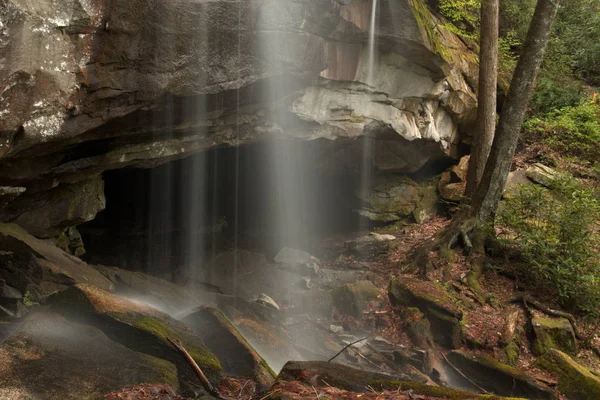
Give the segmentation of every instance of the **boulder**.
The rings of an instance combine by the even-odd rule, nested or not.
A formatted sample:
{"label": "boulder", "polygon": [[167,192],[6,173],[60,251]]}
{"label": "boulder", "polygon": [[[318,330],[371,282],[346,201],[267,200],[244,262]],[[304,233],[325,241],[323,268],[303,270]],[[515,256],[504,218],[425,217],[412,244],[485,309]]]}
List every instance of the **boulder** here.
{"label": "boulder", "polygon": [[22,227],[34,236],[41,238],[50,238],[59,236],[69,228],[93,219],[97,213],[105,209],[104,185],[103,180],[99,177],[94,179],[70,184],[61,185],[50,190],[35,192],[30,195],[26,192],[19,197],[19,201],[11,203],[0,212],[0,221],[5,222],[12,222]]}
{"label": "boulder", "polygon": [[207,346],[221,361],[224,373],[231,376],[248,377],[254,380],[260,393],[266,392],[274,383],[276,375],[261,356],[251,347],[240,332],[221,311],[211,308],[203,308],[181,319],[194,330]]}
{"label": "boulder", "polygon": [[430,322],[434,340],[441,345],[451,348],[456,348],[460,347],[462,339],[462,329],[460,322],[462,319],[462,312],[458,307],[454,305],[454,301],[442,287],[437,283],[409,278],[398,277],[392,280],[389,285],[388,290],[388,295],[391,303],[396,306],[415,307],[422,311]]}
{"label": "boulder", "polygon": [[[288,395],[288,383],[303,384],[313,388],[324,388],[331,387],[356,393],[362,393],[376,391],[389,390],[395,394],[410,393],[406,398],[407,400],[416,396],[426,396],[430,398],[450,399],[455,400],[463,399],[482,400],[502,400],[502,397],[487,395],[481,395],[453,389],[427,385],[423,383],[399,380],[392,376],[379,373],[368,372],[337,364],[321,361],[312,361],[300,362],[290,361],[283,368],[279,375],[270,397],[277,399],[299,399],[314,396],[314,390],[307,391],[305,397],[300,396],[296,397],[293,392]],[[347,398],[359,398],[364,395],[354,395]],[[281,392],[278,396],[277,392]]]}
{"label": "boulder", "polygon": [[600,398],[600,378],[593,374],[587,369],[579,364],[566,354],[554,349],[550,349],[540,358],[535,362],[538,366],[550,372],[557,374],[559,378],[559,384],[558,389],[571,400],[595,400]]}
{"label": "boulder", "polygon": [[178,376],[182,379],[194,380],[192,370],[180,353],[169,343],[168,338],[181,341],[184,346],[201,368],[211,383],[217,386],[220,380],[222,369],[218,359],[206,347],[202,341],[189,327],[165,314],[149,306],[133,302],[92,286],[84,284],[78,284],[51,296],[48,300],[52,310],[70,319],[77,321],[83,321],[101,330],[111,339],[134,351],[143,353],[170,361],[177,366]]}
{"label": "boulder", "polygon": [[423,194],[418,204],[413,212],[413,216],[415,220],[419,225],[426,222],[438,213],[438,208],[439,198],[436,186],[428,186],[423,190]]}
{"label": "boulder", "polygon": [[530,185],[534,183],[527,177],[526,172],[522,170],[518,170],[509,173],[506,184],[503,194],[503,198],[508,199],[516,197],[519,193],[520,186]]}
{"label": "boulder", "polygon": [[533,317],[531,322],[535,338],[533,342],[533,353],[539,356],[545,354],[548,350],[553,349],[559,350],[573,355],[577,354],[577,344],[574,330],[572,325],[568,319],[564,318]]}
{"label": "boulder", "polygon": [[343,285],[330,291],[333,304],[342,314],[349,315],[355,317],[360,317],[370,302],[376,300],[381,293],[381,291],[370,281],[363,280],[355,283],[351,283]]}
{"label": "boulder", "polygon": [[50,241],[37,239],[15,224],[0,224],[0,246],[3,250],[0,254],[0,279],[4,280],[6,284],[18,290],[25,297],[36,302],[40,302],[48,295],[56,291],[78,283],[87,283],[109,291],[115,290],[113,284],[99,272],[81,260],[65,252]]}
{"label": "boulder", "polygon": [[534,379],[528,376],[524,373],[508,365],[501,363],[489,356],[468,353],[461,351],[453,351],[447,354],[447,359],[451,362],[454,367],[458,369],[471,380],[484,389],[492,393],[503,396],[518,397],[541,400],[545,399],[552,400],[556,400],[557,396],[554,391],[537,383]]}
{"label": "boulder", "polygon": [[449,171],[451,175],[451,183],[458,182],[466,182],[467,180],[468,168],[469,170],[470,154],[461,158],[458,164],[454,165],[450,167]]}
{"label": "boulder", "polygon": [[558,173],[556,170],[540,163],[535,163],[526,170],[526,176],[534,182],[548,187],[551,186],[557,177]]}
{"label": "boulder", "polygon": [[366,204],[362,209],[369,214],[362,214],[374,221],[390,222],[408,217],[413,213],[419,201],[419,186],[411,180],[404,177],[392,176],[390,177],[379,177],[370,189],[361,189],[356,195]]}
{"label": "boulder", "polygon": [[53,400],[58,399],[103,399],[106,394],[124,386],[145,382],[164,383],[178,389],[179,385],[176,366],[168,361],[128,349],[113,341],[97,328],[70,321],[54,313],[36,312],[30,315],[9,338],[0,345],[0,398],[9,399]]}

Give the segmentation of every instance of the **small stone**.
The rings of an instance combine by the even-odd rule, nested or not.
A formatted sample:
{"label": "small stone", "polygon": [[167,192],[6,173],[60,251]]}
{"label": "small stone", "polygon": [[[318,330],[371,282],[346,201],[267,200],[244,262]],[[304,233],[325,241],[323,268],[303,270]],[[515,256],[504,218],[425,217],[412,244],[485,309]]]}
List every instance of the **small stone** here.
{"label": "small stone", "polygon": [[527,169],[526,173],[527,177],[536,183],[546,186],[551,186],[556,179],[558,174],[556,170],[540,163],[536,163]]}
{"label": "small stone", "polygon": [[342,326],[331,324],[330,327],[330,331],[334,333],[340,333],[344,332],[344,328]]}
{"label": "small stone", "polygon": [[277,303],[277,302],[267,295],[263,293],[261,293],[256,301],[258,303],[268,306],[277,310],[278,311],[280,311],[280,307]]}

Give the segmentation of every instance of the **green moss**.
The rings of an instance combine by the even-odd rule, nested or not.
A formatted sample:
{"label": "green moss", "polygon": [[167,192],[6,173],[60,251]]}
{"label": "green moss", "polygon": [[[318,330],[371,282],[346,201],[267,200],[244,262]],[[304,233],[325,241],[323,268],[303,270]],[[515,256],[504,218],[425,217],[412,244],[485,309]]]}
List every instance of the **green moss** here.
{"label": "green moss", "polygon": [[536,361],[536,365],[559,376],[559,390],[569,398],[581,400],[596,400],[600,398],[600,380],[596,377],[588,370],[577,363],[568,355],[557,350],[552,349]]}
{"label": "green moss", "polygon": [[168,384],[177,390],[179,387],[179,381],[177,375],[177,370],[175,366],[171,363],[165,360],[148,355],[144,354],[139,354],[142,360],[153,366],[156,370],[163,378],[163,382]]}
{"label": "green moss", "polygon": [[504,354],[506,358],[507,364],[511,366],[516,366],[518,363],[520,352],[520,348],[518,344],[513,340],[504,348]]}
{"label": "green moss", "polygon": [[116,319],[129,324],[136,328],[149,333],[161,339],[167,345],[171,346],[166,337],[173,339],[181,340],[188,352],[200,366],[212,368],[215,371],[220,371],[222,368],[218,359],[208,350],[194,345],[181,339],[179,335],[169,326],[156,318],[146,316],[140,317],[134,314],[115,313],[111,313],[111,316]]}
{"label": "green moss", "polygon": [[434,30],[437,25],[431,12],[423,0],[407,0],[412,11],[424,41],[430,45],[432,51],[441,56],[445,60],[451,59],[450,51],[445,47],[439,38],[439,33]]}
{"label": "green moss", "polygon": [[39,305],[39,303],[35,301],[32,300],[32,296],[30,292],[28,291],[26,291],[23,298],[23,304],[27,307],[33,307]]}
{"label": "green moss", "polygon": [[533,350],[536,355],[542,355],[552,348],[560,350],[572,354],[577,354],[577,346],[574,332],[571,324],[567,319],[561,318],[553,318],[535,317],[532,321],[535,337],[533,344]]}
{"label": "green moss", "polygon": [[492,395],[479,395],[454,389],[427,385],[415,382],[404,382],[391,380],[389,381],[376,381],[370,382],[370,386],[377,390],[394,390],[399,388],[403,391],[412,391],[413,394],[442,398],[450,400],[462,400],[466,399],[483,400],[523,400],[525,399],[508,398]]}

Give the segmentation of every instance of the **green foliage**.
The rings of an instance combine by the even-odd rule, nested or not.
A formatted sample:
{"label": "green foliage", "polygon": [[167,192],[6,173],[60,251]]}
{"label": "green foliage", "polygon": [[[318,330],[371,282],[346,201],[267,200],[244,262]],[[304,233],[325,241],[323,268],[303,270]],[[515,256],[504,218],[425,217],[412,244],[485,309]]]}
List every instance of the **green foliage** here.
{"label": "green foliage", "polygon": [[569,309],[593,316],[600,316],[600,272],[599,245],[600,201],[592,191],[574,179],[566,176],[559,176],[550,188],[534,185],[522,186],[518,195],[506,201],[496,224],[500,230],[499,237],[507,247],[511,248],[519,254],[523,262],[519,264],[520,272],[532,282],[537,282],[542,287],[556,294],[561,304]]}
{"label": "green foliage", "polygon": [[589,163],[594,163],[600,160],[600,103],[596,94],[575,106],[565,107],[543,116],[530,119],[524,125],[524,130],[530,134],[536,134],[541,135],[543,139],[554,148],[566,155],[577,157],[582,161]]}
{"label": "green foliage", "polygon": [[561,108],[576,106],[580,103],[582,98],[581,91],[581,86],[576,83],[569,83],[561,85],[546,74],[542,76],[537,84],[536,91],[531,101],[530,106],[534,114],[545,114]]}
{"label": "green foliage", "polygon": [[479,17],[479,11],[481,4],[481,0],[440,0],[437,7],[439,12],[451,22],[447,26],[448,29],[462,36],[474,39],[478,37]]}
{"label": "green foliage", "polygon": [[[561,3],[558,15],[553,27],[553,33],[547,48],[531,108],[534,115],[547,113],[555,109],[578,104],[581,96],[582,86],[581,80],[588,84],[600,85],[600,0],[572,0]],[[505,73],[512,73],[516,59],[520,53],[536,4],[537,0],[502,0],[500,4],[500,50],[499,54],[501,71]]]}

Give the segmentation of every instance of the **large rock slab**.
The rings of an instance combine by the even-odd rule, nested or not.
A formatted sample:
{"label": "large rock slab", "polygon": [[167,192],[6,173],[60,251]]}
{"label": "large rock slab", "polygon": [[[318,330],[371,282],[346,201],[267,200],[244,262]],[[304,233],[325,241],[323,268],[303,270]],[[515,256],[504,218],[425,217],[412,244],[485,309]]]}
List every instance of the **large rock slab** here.
{"label": "large rock slab", "polygon": [[16,224],[0,224],[0,246],[3,250],[0,254],[0,279],[4,280],[6,284],[16,289],[25,297],[25,294],[32,301],[40,302],[48,295],[53,292],[78,283],[87,283],[108,291],[115,290],[112,282],[106,278],[95,269],[79,259],[63,251],[50,241],[37,239]]}
{"label": "large rock slab", "polygon": [[0,398],[7,399],[40,400],[71,399],[103,399],[106,394],[124,386],[146,382],[164,383],[178,389],[177,368],[171,362],[145,354],[130,350],[111,340],[99,329],[67,320],[57,314],[40,312],[30,315],[25,321],[0,347]]}
{"label": "large rock slab", "polygon": [[53,189],[36,192],[30,195],[26,192],[20,196],[19,202],[7,206],[2,212],[2,220],[12,222],[22,227],[34,236],[41,238],[48,238],[57,237],[69,228],[94,219],[97,213],[105,209],[104,181],[99,177],[94,179],[71,184],[61,185]]}
{"label": "large rock slab", "polygon": [[532,378],[528,376],[524,373],[510,366],[503,364],[488,356],[467,353],[462,351],[452,351],[447,356],[448,360],[465,375],[474,382],[486,390],[501,396],[522,397],[534,400],[540,400],[544,399],[553,400],[557,399],[556,393],[552,390],[539,384]]}
{"label": "large rock slab", "polygon": [[165,314],[149,306],[133,302],[92,286],[84,284],[78,284],[54,295],[49,298],[50,307],[58,313],[76,321],[83,321],[101,330],[109,337],[130,349],[173,362],[178,368],[178,376],[182,379],[194,380],[192,370],[180,353],[169,343],[168,339],[179,340],[198,364],[214,386],[220,382],[222,368],[216,356],[208,350],[202,341],[189,327]]}
{"label": "large rock slab", "polygon": [[526,174],[529,179],[536,183],[546,186],[551,186],[558,176],[558,172],[552,168],[540,163],[535,163],[526,170]]}
{"label": "large rock slab", "polygon": [[570,357],[566,354],[552,348],[543,356],[537,360],[537,365],[559,376],[559,390],[567,396],[571,400],[594,400],[600,398],[600,379]]}
{"label": "large rock slab", "polygon": [[222,312],[213,308],[203,308],[185,317],[182,321],[189,325],[203,340],[206,345],[220,360],[225,374],[233,376],[250,377],[256,382],[259,392],[266,392],[274,383],[276,375],[261,356],[252,348],[240,332]]}

